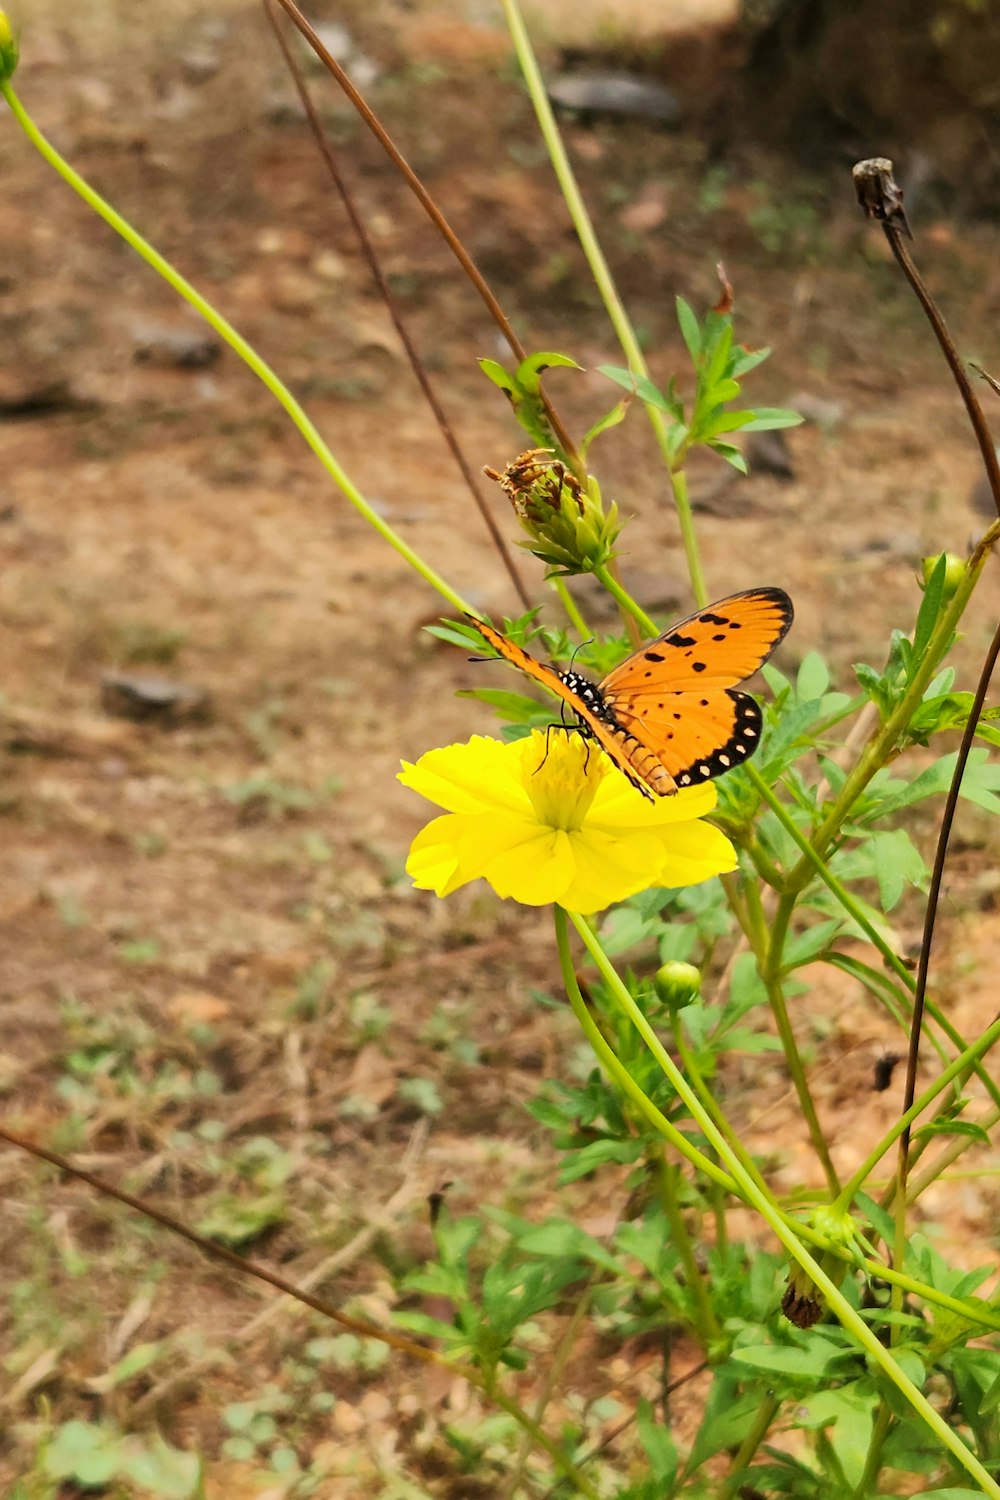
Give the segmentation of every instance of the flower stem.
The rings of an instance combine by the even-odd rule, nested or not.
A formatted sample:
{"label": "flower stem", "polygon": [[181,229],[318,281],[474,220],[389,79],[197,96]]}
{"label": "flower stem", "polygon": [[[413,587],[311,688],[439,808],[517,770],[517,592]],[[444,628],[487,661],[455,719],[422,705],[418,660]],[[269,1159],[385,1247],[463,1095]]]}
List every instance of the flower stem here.
{"label": "flower stem", "polygon": [[594,575],[618,603],[624,612],[636,621],[646,636],[653,637],[659,634],[656,625],[641,607],[632,598],[619,581],[607,567],[602,566],[594,569]]}
{"label": "flower stem", "polygon": [[[517,0],[501,0],[517,56],[551,162],[589,268],[617,337],[631,369],[641,378],[649,378],[647,366],[634,328],[622,302],[578,186],[555,119]],[[659,408],[643,403],[669,474],[686,556],[692,590],[698,608],[707,604],[707,593],[684,475],[673,473],[666,420]]]}
{"label": "flower stem", "polygon": [[592,634],[587,625],[572,594],[563,578],[557,576],[551,580],[552,586],[558,597],[566,615],[570,623],[584,642],[592,638]]}
{"label": "flower stem", "polygon": [[785,941],[795,904],[795,896],[782,896],[769,926],[764,914],[758,883],[752,880],[747,883],[747,906],[756,940],[758,969],[766,990],[790,1074],[813,1145],[833,1195],[839,1191],[840,1184],[815,1107],[789,1015],[782,980],[782,965]]}
{"label": "flower stem", "polygon": [[375,512],[335,459],[320,434],[281,379],[234,327],[156,250],[67,163],[35,125],[8,80],[0,79],[0,91],[30,141],[64,181],[215,330],[260,380],[281,405],[333,481],[374,530],[432,587],[455,609],[466,614],[471,606]]}
{"label": "flower stem", "polygon": [[679,1205],[677,1191],[678,1169],[661,1154],[657,1163],[661,1203],[671,1232],[670,1239],[683,1264],[686,1285],[691,1294],[694,1307],[694,1321],[701,1344],[706,1350],[719,1331],[719,1324],[712,1306],[704,1274],[698,1264],[684,1217]]}
{"label": "flower stem", "polygon": [[[605,1038],[586,1005],[576,980],[568,939],[567,914],[560,906],[554,906],[554,912],[557,946],[564,985],[573,1011],[597,1057],[608,1073],[654,1127],[695,1167],[726,1190],[738,1194],[738,1189],[732,1178],[713,1161],[691,1145],[690,1141],[668,1120],[633,1079]],[[576,918],[569,914],[574,923]]]}

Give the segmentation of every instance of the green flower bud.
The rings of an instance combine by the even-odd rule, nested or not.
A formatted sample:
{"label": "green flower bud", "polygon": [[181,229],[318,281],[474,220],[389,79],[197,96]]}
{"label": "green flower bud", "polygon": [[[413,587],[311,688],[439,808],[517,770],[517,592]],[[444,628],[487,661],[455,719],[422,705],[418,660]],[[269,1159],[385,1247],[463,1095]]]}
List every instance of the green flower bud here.
{"label": "green flower bud", "polygon": [[950,600],[958,590],[966,571],[966,561],[954,554],[945,553],[924,557],[921,561],[922,586],[927,587],[942,555],[946,558],[943,596],[944,601]]}
{"label": "green flower bud", "polygon": [[620,530],[614,505],[605,513],[597,481],[589,477],[586,487],[547,449],[530,449],[508,464],[502,472],[486,467],[483,472],[502,486],[530,540],[520,543],[550,567],[550,576],[579,574],[601,567],[614,555],[614,543]]}
{"label": "green flower bud", "polygon": [[14,35],[10,21],[5,12],[0,9],[0,79],[7,79],[12,76],[18,64],[19,52],[18,44]]}
{"label": "green flower bud", "polygon": [[672,1009],[680,1009],[690,1004],[699,996],[701,989],[701,973],[695,966],[685,962],[675,960],[667,962],[660,966],[653,979],[654,988],[658,998]]}

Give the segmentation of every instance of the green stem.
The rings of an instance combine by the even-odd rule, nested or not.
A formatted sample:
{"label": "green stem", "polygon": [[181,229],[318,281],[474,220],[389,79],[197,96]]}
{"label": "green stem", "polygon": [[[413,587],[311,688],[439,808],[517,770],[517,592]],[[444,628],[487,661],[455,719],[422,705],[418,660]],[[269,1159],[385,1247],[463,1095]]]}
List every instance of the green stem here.
{"label": "green stem", "polygon": [[656,625],[645,612],[632,598],[607,567],[601,566],[593,570],[595,576],[602,585],[615,599],[623,610],[634,619],[647,637],[655,637],[658,633]]}
{"label": "green stem", "polygon": [[713,1309],[703,1273],[698,1264],[677,1196],[677,1183],[678,1169],[661,1154],[657,1163],[661,1202],[671,1231],[670,1240],[679,1255],[684,1268],[686,1283],[693,1299],[696,1331],[702,1346],[706,1350],[719,1333],[719,1325]]}
{"label": "green stem", "polygon": [[[618,292],[578,186],[550,105],[542,76],[516,0],[502,0],[505,15],[519,62],[554,171],[590,270],[629,366],[641,378],[649,378],[647,366],[635,332]],[[644,403],[659,448],[670,476],[692,589],[698,607],[704,606],[708,599],[693,520],[683,475],[673,474],[667,423],[661,410]]]}
{"label": "green stem", "polygon": [[878,1475],[882,1465],[882,1450],[892,1424],[892,1414],[887,1402],[883,1399],[880,1404],[872,1432],[863,1473],[850,1500],[867,1500],[878,1493],[877,1488]]}
{"label": "green stem", "polygon": [[730,1500],[746,1483],[746,1471],[767,1433],[779,1409],[780,1403],[776,1397],[769,1394],[763,1398],[755,1415],[754,1420],[732,1461],[728,1475],[716,1492],[716,1500]]}
{"label": "green stem", "polygon": [[953,1429],[931,1405],[805,1247],[798,1235],[770,1198],[747,1173],[663,1047],[584,918],[567,913],[604,980],[609,993],[632,1022],[694,1120],[735,1180],[742,1196],[756,1209],[788,1252],[814,1283],[839,1321],[887,1377],[939,1441],[993,1500],[1000,1500],[1000,1487]]}
{"label": "green stem", "polygon": [[1000,1037],[1000,1019],[997,1019],[979,1038],[949,1064],[926,1090],[914,1102],[910,1109],[900,1116],[879,1143],[875,1146],[842,1189],[834,1206],[834,1211],[847,1212],[855,1196],[880,1160],[905,1131],[949,1084],[969,1067],[971,1062],[987,1052]]}
{"label": "green stem", "polygon": [[551,580],[552,586],[558,597],[570,624],[583,642],[592,639],[592,634],[563,578],[556,577]]}
{"label": "green stem", "polygon": [[[701,567],[697,538],[685,471],[683,467],[675,467],[676,458],[668,471],[695,600],[697,607],[702,609],[708,602],[707,589]],[[652,421],[654,413],[659,421],[653,423],[660,447],[666,458],[665,447],[667,429],[662,416],[656,408],[646,407]],[[648,375],[644,361],[641,367],[635,366],[636,372],[641,376]],[[660,427],[665,437],[660,441]]]}
{"label": "green stem", "polygon": [[335,459],[316,428],[279,377],[232,325],[155,249],[71,167],[40,132],[18,98],[9,80],[0,79],[0,91],[29,140],[66,183],[217,332],[276,398],[333,481],[371,527],[432,587],[455,609],[463,613],[471,611],[466,601],[433,569],[375,512]]}
{"label": "green stem", "polygon": [[840,1184],[815,1107],[789,1015],[782,982],[782,965],[784,945],[795,902],[794,896],[781,897],[768,931],[757,882],[752,880],[747,883],[747,901],[755,931],[767,933],[763,962],[758,952],[758,968],[767,992],[788,1068],[813,1145],[824,1171],[831,1193],[835,1195],[839,1190]]}
{"label": "green stem", "polygon": [[751,1154],[743,1147],[738,1135],[729,1122],[715,1100],[704,1078],[695,1056],[687,1045],[679,1011],[672,1014],[672,1032],[684,1075],[690,1080],[706,1110],[711,1116],[718,1129],[725,1134],[731,1148],[740,1158],[746,1171],[756,1179],[762,1191],[767,1191],[767,1186],[756,1165]]}
{"label": "green stem", "polygon": [[739,1190],[731,1177],[700,1151],[667,1119],[630,1075],[598,1027],[583,998],[577,983],[569,945],[566,913],[556,905],[554,912],[557,945],[564,986],[575,1016],[597,1057],[609,1075],[662,1136],[695,1167],[727,1191],[739,1194]]}

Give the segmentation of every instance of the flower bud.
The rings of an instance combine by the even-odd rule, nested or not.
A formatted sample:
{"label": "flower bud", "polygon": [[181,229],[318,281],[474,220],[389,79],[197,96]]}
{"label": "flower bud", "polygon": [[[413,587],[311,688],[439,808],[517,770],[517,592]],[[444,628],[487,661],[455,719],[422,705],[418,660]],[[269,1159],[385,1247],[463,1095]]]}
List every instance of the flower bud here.
{"label": "flower bud", "polygon": [[12,76],[18,64],[19,52],[18,44],[13,32],[10,20],[4,11],[0,9],[0,80],[5,80]]}
{"label": "flower bud", "polygon": [[699,996],[701,988],[701,975],[699,970],[691,964],[673,959],[660,966],[653,978],[654,989],[659,999],[672,1009],[681,1009],[692,1003]]}
{"label": "flower bud", "polygon": [[614,554],[614,543],[620,530],[614,505],[605,513],[597,481],[590,477],[585,487],[549,449],[530,449],[508,464],[502,472],[486,467],[483,472],[502,486],[530,540],[521,544],[549,566],[550,576],[579,574],[603,566]]}
{"label": "flower bud", "polygon": [[950,600],[957,591],[966,572],[966,561],[954,554],[945,553],[924,557],[921,561],[922,587],[928,585],[941,557],[945,557],[945,569],[943,595],[944,602]]}
{"label": "flower bud", "polygon": [[[845,1277],[849,1262],[844,1255],[836,1253],[832,1246],[837,1246],[846,1251],[853,1245],[855,1234],[854,1222],[850,1215],[834,1213],[829,1205],[820,1205],[811,1216],[812,1226],[831,1242],[831,1248],[816,1253],[817,1262],[829,1279],[838,1287]],[[822,1294],[809,1275],[796,1261],[789,1267],[787,1287],[781,1305],[785,1317],[797,1327],[804,1329],[810,1328],[823,1317],[826,1307]]]}

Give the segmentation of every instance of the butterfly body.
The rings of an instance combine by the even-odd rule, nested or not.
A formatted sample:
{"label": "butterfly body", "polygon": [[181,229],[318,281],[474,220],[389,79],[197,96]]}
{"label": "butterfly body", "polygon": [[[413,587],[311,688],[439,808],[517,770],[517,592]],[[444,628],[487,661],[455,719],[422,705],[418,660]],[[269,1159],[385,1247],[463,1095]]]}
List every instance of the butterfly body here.
{"label": "butterfly body", "polygon": [[732,595],[688,617],[631,655],[597,684],[573,669],[562,671],[538,660],[485,622],[469,617],[486,640],[500,655],[557,694],[577,715],[580,731],[595,740],[623,773],[646,797],[667,795],[718,776],[751,757],[760,739],[763,715],[755,699],[735,688],[763,664],[790,627],[794,611],[789,597],[779,588],[763,588]]}

